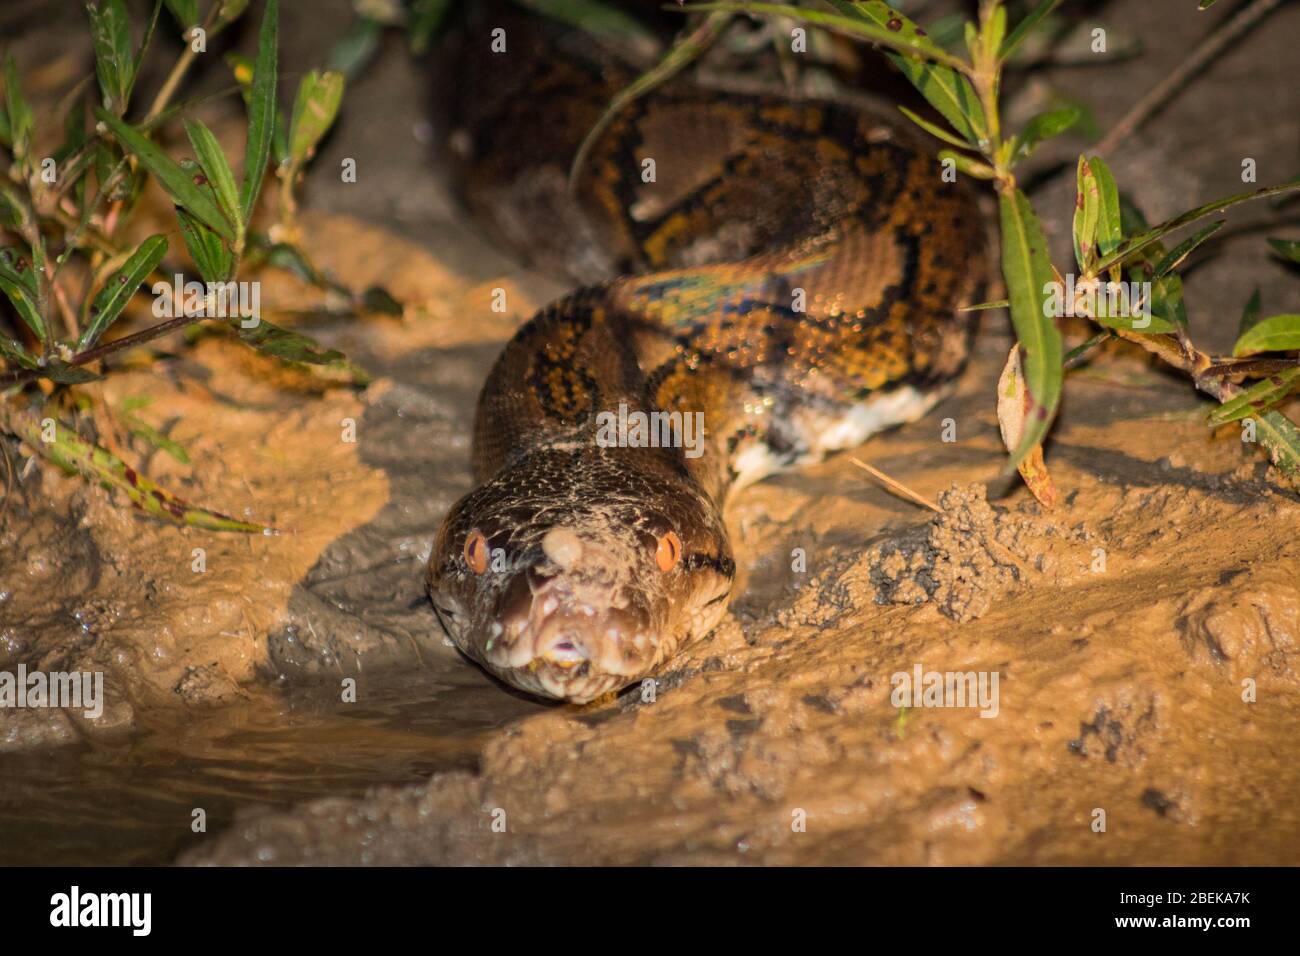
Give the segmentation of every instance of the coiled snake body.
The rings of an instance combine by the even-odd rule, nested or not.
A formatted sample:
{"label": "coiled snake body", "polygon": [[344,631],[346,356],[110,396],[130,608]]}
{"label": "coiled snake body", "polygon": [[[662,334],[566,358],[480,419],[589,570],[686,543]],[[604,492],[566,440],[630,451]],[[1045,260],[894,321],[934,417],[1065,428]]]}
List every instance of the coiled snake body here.
{"label": "coiled snake body", "polygon": [[[983,232],[975,206],[962,186],[944,181],[938,160],[895,122],[836,103],[731,94],[672,84],[622,110],[595,144],[573,194],[566,191],[567,168],[582,138],[629,75],[565,55],[556,38],[507,32],[507,52],[491,52],[487,31],[466,41],[458,169],[466,200],[501,239],[587,283],[531,318],[505,347],[483,385],[474,425],[473,464],[479,485],[454,505],[441,527],[428,566],[427,585],[442,624],[459,648],[507,683],[540,695],[582,703],[649,676],[683,644],[709,633],[726,612],[735,566],[721,511],[730,493],[774,471],[809,462],[925,412],[961,370],[969,352],[972,323],[955,309],[972,301],[983,278]],[[630,422],[657,412],[654,442],[643,431],[601,432],[620,413]],[[679,429],[702,416],[703,436]]]}

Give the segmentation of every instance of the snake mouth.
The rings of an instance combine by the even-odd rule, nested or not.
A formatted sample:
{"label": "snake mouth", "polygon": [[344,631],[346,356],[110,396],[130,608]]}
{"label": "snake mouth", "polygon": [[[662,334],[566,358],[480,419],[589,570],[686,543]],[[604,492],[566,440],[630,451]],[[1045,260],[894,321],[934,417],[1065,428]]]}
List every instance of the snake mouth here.
{"label": "snake mouth", "polygon": [[560,699],[581,702],[622,687],[646,673],[654,665],[657,641],[646,616],[632,607],[616,607],[584,601],[568,589],[552,581],[541,582],[498,618],[501,630],[482,645],[484,662],[506,681],[528,691]]}

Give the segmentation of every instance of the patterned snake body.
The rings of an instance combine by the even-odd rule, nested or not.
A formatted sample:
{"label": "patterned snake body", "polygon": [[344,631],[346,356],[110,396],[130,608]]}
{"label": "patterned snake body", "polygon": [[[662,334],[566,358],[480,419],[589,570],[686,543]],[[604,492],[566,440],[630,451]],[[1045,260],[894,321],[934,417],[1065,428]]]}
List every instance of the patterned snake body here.
{"label": "patterned snake body", "polygon": [[[681,646],[708,633],[726,613],[735,567],[722,512],[730,493],[772,472],[806,463],[926,412],[961,371],[969,353],[972,323],[955,309],[974,301],[984,276],[984,234],[975,205],[963,186],[942,181],[940,164],[909,132],[878,116],[831,102],[724,93],[673,83],[623,109],[597,140],[572,195],[566,189],[567,168],[583,136],[630,75],[605,63],[556,54],[554,36],[511,30],[506,53],[490,52],[486,32],[468,42],[462,79],[470,89],[458,122],[459,178],[467,203],[499,238],[586,284],[534,316],[504,348],[482,388],[474,426],[473,461],[478,486],[453,506],[440,529],[428,566],[427,585],[443,627],[461,650],[507,683],[539,695],[582,703],[649,676]],[[665,447],[633,429],[619,445],[600,429],[621,411],[632,421],[659,411],[657,426],[703,422],[695,447]],[[655,435],[683,441],[688,433],[668,427]]]}

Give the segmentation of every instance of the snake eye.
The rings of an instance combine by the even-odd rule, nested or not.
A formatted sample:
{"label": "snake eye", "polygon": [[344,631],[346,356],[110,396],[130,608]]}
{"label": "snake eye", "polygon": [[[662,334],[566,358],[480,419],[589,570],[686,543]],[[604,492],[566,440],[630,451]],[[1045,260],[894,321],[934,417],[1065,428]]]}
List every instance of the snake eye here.
{"label": "snake eye", "polygon": [[656,562],[660,570],[666,573],[672,570],[677,564],[680,559],[682,551],[682,545],[678,536],[673,531],[669,531],[658,539],[656,553]]}
{"label": "snake eye", "polygon": [[474,530],[469,533],[464,544],[464,557],[467,565],[475,574],[482,574],[486,572],[489,562],[489,548],[486,538],[481,532]]}

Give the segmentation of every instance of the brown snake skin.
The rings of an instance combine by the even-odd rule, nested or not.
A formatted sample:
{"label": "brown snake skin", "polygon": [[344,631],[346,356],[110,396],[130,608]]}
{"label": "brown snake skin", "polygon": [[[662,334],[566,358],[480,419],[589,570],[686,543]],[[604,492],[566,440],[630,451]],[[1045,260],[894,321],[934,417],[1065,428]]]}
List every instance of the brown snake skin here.
{"label": "brown snake skin", "polygon": [[[532,693],[582,703],[646,678],[683,644],[707,634],[726,613],[735,567],[722,514],[729,493],[776,470],[809,462],[925,412],[965,366],[972,321],[954,310],[975,300],[984,277],[984,233],[976,207],[963,185],[944,182],[938,160],[913,134],[890,120],[831,102],[736,95],[673,82],[623,110],[596,143],[571,199],[564,189],[568,166],[583,136],[631,74],[583,55],[571,56],[552,32],[506,27],[506,52],[492,52],[488,25],[468,31],[460,75],[467,90],[458,123],[459,181],[468,204],[497,237],[586,284],[535,315],[504,348],[482,388],[474,427],[473,462],[478,485],[452,508],[441,527],[428,566],[428,588],[445,630],[460,649],[504,681]],[[689,447],[610,447],[599,426],[622,405],[625,412],[676,412],[704,424],[702,442]]]}

